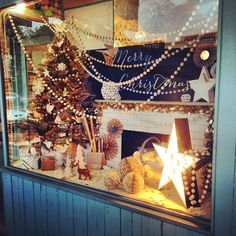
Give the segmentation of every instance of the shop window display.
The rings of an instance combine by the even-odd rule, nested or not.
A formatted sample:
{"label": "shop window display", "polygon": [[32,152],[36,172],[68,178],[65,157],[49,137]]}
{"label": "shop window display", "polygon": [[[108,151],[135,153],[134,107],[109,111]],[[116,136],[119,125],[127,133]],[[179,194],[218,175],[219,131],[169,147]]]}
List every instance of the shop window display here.
{"label": "shop window display", "polygon": [[[13,7],[2,12],[3,30],[2,54],[4,65],[4,82],[7,118],[9,165],[35,173],[70,182],[117,196],[121,196],[133,202],[157,209],[164,209],[210,221],[211,204],[212,156],[214,125],[214,88],[216,81],[216,57],[218,2],[214,0],[208,1],[141,1],[118,1],[101,3],[64,12],[64,20],[61,12],[53,13],[44,3],[28,4],[20,10]],[[97,9],[107,9],[103,14],[103,25]],[[93,19],[88,19],[88,12],[97,11]],[[146,10],[151,8],[150,15]]]}

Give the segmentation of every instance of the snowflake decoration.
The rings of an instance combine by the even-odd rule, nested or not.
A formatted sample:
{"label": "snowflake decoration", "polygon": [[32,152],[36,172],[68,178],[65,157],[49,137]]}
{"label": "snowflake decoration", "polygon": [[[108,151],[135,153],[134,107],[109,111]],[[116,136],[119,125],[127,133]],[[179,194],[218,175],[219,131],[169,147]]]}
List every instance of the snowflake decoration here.
{"label": "snowflake decoration", "polygon": [[44,91],[44,87],[43,80],[42,79],[38,79],[34,81],[33,84],[32,88],[33,92],[37,95],[42,93]]}
{"label": "snowflake decoration", "polygon": [[62,62],[58,64],[58,70],[63,71],[66,69],[66,65]]}
{"label": "snowflake decoration", "polygon": [[110,83],[103,83],[102,90],[101,88],[101,93],[104,99],[109,100],[120,100],[121,98],[120,94],[119,93],[119,87],[117,86],[115,86]]}

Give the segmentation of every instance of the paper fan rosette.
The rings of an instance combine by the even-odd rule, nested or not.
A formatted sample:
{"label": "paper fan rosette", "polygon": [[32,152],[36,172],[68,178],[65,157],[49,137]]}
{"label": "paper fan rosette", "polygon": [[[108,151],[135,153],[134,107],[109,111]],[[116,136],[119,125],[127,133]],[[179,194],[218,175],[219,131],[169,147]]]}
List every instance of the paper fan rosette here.
{"label": "paper fan rosette", "polygon": [[216,47],[213,45],[203,45],[198,47],[197,47],[194,53],[193,58],[195,65],[199,67],[208,67],[212,65],[216,60]]}
{"label": "paper fan rosette", "polygon": [[114,137],[115,136],[109,135],[111,134],[107,134],[102,136],[103,142],[103,151],[105,155],[105,159],[107,160],[111,160],[112,159],[117,155],[118,151],[118,145]]}
{"label": "paper fan rosette", "polygon": [[112,119],[108,122],[107,127],[107,129],[108,133],[116,138],[120,137],[123,132],[123,125],[120,120],[113,118],[115,119]]}

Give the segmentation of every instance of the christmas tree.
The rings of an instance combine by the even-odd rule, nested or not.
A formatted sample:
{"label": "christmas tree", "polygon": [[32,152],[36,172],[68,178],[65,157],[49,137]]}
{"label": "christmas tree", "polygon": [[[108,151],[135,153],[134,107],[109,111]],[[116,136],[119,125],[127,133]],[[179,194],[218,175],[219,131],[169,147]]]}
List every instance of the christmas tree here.
{"label": "christmas tree", "polygon": [[48,52],[45,56],[42,62],[42,65],[39,70],[39,74],[34,82],[32,87],[34,98],[30,103],[29,110],[31,117],[29,120],[31,130],[38,133],[42,142],[50,141],[53,147],[59,144],[64,144],[70,142],[85,146],[89,141],[91,144],[91,136],[88,132],[88,129],[92,130],[93,135],[92,139],[98,133],[99,125],[100,112],[98,107],[94,100],[94,97],[91,93],[87,84],[87,75],[81,66],[77,61],[78,53],[78,49],[70,43],[67,37],[63,34],[58,34],[53,41],[48,47]]}

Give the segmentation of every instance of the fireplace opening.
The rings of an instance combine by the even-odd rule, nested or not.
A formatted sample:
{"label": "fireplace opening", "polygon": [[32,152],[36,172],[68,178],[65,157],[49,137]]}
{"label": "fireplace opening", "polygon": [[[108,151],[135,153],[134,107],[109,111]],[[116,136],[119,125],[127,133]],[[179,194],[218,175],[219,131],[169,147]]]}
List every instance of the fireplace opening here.
{"label": "fireplace opening", "polygon": [[[136,131],[132,131],[124,130],[122,134],[122,146],[121,153],[122,158],[124,158],[132,155],[135,151],[139,150],[145,140],[151,137],[155,137],[159,139],[160,141],[161,142],[168,143],[169,137],[169,135],[159,134],[155,133],[151,133]],[[145,147],[146,148],[154,149],[151,141],[146,144]]]}

